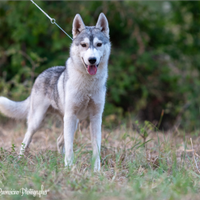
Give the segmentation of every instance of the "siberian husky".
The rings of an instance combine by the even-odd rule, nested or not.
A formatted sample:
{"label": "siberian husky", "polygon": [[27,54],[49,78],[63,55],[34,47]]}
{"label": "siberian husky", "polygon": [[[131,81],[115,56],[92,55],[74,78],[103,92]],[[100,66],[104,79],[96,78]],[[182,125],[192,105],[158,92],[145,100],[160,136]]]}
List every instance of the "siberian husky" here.
{"label": "siberian husky", "polygon": [[63,117],[64,128],[63,132],[57,140],[57,147],[59,152],[65,151],[65,166],[71,166],[73,163],[73,141],[78,122],[88,116],[90,120],[90,128],[93,151],[94,169],[96,171],[100,170],[100,158],[101,136],[102,113],[104,109],[106,89],[106,82],[108,74],[107,66],[110,53],[111,45],[109,39],[109,28],[107,19],[102,12],[99,16],[96,26],[85,26],[84,22],[79,14],[74,17],[72,29],[73,41],[70,48],[70,56],[66,62],[65,66],[59,66],[50,68],[46,70],[38,76],[33,86],[30,96],[25,100],[21,102],[14,102],[4,97],[0,97],[0,111],[8,117],[20,119],[27,119],[27,130],[20,151],[20,156],[22,155],[29,145],[33,135],[39,127],[48,109],[52,108],[57,111]]}

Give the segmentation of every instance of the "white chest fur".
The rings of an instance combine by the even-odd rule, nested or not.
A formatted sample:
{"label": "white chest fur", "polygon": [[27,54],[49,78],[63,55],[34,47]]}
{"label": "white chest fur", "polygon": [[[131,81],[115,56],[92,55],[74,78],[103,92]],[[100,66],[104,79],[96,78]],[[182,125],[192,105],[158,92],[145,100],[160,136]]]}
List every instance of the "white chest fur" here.
{"label": "white chest fur", "polygon": [[[90,115],[95,115],[98,113],[102,113],[103,111],[105,100],[105,91],[106,93],[105,84],[107,76],[107,73],[102,73],[101,68],[95,76],[92,76],[88,74],[83,73],[80,71],[78,71],[76,67],[72,68],[71,69],[69,65],[68,72],[69,78],[66,84],[65,105],[65,113],[67,112],[71,112],[76,115],[78,119],[84,119],[84,118],[89,116]],[[70,64],[70,61],[67,63]]]}

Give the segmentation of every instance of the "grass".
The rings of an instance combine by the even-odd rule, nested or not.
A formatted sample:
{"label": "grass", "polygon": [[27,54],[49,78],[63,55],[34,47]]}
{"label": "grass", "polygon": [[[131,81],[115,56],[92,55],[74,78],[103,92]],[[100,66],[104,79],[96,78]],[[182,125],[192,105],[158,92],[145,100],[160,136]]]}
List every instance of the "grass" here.
{"label": "grass", "polygon": [[[92,162],[91,158],[92,152],[90,140],[89,130],[86,125],[82,125],[75,135],[74,147],[75,163],[71,169],[66,169],[64,166],[63,156],[57,153],[56,148],[56,140],[61,130],[58,122],[54,123],[50,120],[45,126],[34,135],[29,151],[22,159],[18,159],[19,148],[26,128],[24,123],[11,121],[10,122],[0,126],[0,192],[8,190],[17,191],[23,188],[30,190],[40,190],[43,184],[44,189],[50,189],[47,194],[40,197],[31,195],[1,195],[1,199],[79,199],[84,200],[95,199],[106,200],[104,199],[119,200],[123,199],[146,200],[172,200],[176,199],[187,200],[191,199],[196,200],[200,198],[200,175],[199,171],[200,163],[200,147],[199,143],[200,137],[182,133],[178,131],[165,133],[146,130],[147,139],[145,138],[146,143],[144,146],[144,140],[138,132],[122,126],[114,130],[109,130],[103,129],[102,138],[101,163],[102,167],[100,172],[94,173],[91,169]],[[190,136],[193,139],[191,144]]]}

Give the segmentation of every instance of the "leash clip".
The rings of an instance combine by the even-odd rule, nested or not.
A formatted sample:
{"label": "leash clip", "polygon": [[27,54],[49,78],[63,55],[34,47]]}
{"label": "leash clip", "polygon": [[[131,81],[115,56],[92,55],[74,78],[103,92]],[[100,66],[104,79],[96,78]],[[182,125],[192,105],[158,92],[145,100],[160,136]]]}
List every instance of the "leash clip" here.
{"label": "leash clip", "polygon": [[53,18],[50,19],[52,20],[50,20],[52,24],[55,24],[56,22],[57,21]]}
{"label": "leash clip", "polygon": [[49,18],[52,24],[54,24],[61,30],[73,41],[73,39],[68,35],[70,34],[68,34],[57,24],[55,19],[50,17],[47,13],[42,10],[33,0],[29,0],[42,12],[43,12],[43,14],[47,15],[45,16]]}

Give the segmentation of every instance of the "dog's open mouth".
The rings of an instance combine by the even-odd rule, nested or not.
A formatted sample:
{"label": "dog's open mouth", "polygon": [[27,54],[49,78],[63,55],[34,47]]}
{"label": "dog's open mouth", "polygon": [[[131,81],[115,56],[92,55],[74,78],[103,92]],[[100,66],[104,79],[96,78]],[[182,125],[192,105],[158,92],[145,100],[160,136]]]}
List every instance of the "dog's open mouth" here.
{"label": "dog's open mouth", "polygon": [[87,72],[91,75],[95,75],[97,73],[97,69],[99,65],[86,65],[82,57],[82,60],[86,68]]}
{"label": "dog's open mouth", "polygon": [[95,75],[97,72],[97,67],[99,66],[95,65],[87,65],[89,66],[86,65],[88,73],[91,75]]}

